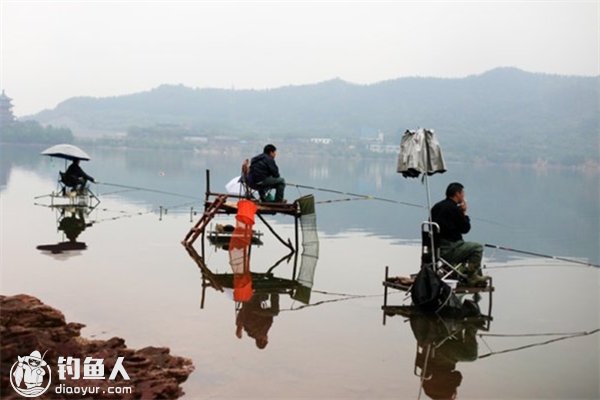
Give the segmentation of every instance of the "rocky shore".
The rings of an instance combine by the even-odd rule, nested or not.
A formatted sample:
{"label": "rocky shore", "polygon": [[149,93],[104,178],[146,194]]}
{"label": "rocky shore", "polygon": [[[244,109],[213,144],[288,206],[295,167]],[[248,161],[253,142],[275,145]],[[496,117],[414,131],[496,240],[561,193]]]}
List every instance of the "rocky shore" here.
{"label": "rocky shore", "polygon": [[[0,296],[0,398],[5,399],[18,399],[23,398],[10,386],[11,369],[19,357],[26,356],[35,350],[47,352],[44,357],[52,371],[53,379],[48,391],[40,398],[65,399],[84,398],[107,399],[175,399],[184,394],[179,384],[185,381],[194,368],[190,359],[170,355],[168,348],[147,347],[137,350],[127,348],[124,339],[116,337],[106,340],[90,340],[80,336],[80,331],[86,325],[71,322],[67,323],[63,314],[32,296],[22,294],[13,296]],[[116,380],[102,379],[58,379],[56,361],[60,356],[78,358],[82,361],[87,357],[104,360],[104,366],[108,374],[113,368],[118,357],[124,357],[122,364],[130,379],[125,381],[121,375]],[[131,393],[112,394],[108,388],[112,387],[131,387]]]}

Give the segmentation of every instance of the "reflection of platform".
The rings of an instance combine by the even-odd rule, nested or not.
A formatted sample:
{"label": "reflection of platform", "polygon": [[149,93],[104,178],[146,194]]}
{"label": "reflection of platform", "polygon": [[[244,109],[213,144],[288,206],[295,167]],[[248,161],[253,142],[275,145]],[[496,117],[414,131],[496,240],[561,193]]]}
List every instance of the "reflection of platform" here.
{"label": "reflection of platform", "polygon": [[[485,287],[476,287],[458,286],[453,290],[455,294],[471,294],[489,292],[493,292],[495,289],[491,284]],[[408,292],[413,284],[408,283],[408,277],[406,281],[402,282],[397,281],[398,278],[392,277],[388,277],[381,283],[386,287],[396,289],[402,291]]]}
{"label": "reflection of platform", "polygon": [[[415,306],[411,305],[389,305],[381,307],[386,316],[392,317],[398,315],[402,316],[406,318],[419,317],[426,317],[432,315],[423,312]],[[494,320],[490,315],[482,315],[475,317],[461,317],[456,319],[467,323],[472,322],[474,323],[481,322],[481,323]],[[445,316],[444,319],[452,319],[451,317]]]}
{"label": "reflection of platform", "polygon": [[53,208],[61,209],[70,207],[75,208],[86,208],[92,210],[96,208],[100,203],[99,198],[95,195],[91,189],[87,188],[81,193],[73,190],[62,192],[53,192],[47,195],[35,196],[35,200],[43,198],[50,198],[50,204],[42,204],[36,203],[36,204]]}
{"label": "reflection of platform", "polygon": [[53,254],[58,254],[67,251],[72,251],[83,250],[87,249],[86,243],[82,242],[74,242],[69,241],[65,242],[62,242],[55,244],[40,245],[36,247],[38,250],[51,252]]}
{"label": "reflection of platform", "polygon": [[[297,203],[262,203],[254,200],[257,206],[256,214],[268,214],[266,215],[282,214],[294,216],[299,216],[300,212]],[[237,202],[231,201],[227,201],[218,207],[217,214],[237,214]],[[213,206],[214,202],[207,201],[204,207],[209,208]],[[239,197],[237,196],[227,195],[230,197]]]}
{"label": "reflection of platform", "polygon": [[[411,292],[417,273],[408,277],[389,277],[389,266],[385,267],[385,276],[382,282],[384,289],[384,300],[381,308],[383,311],[383,322],[385,326],[386,316],[401,315],[407,317],[424,315],[435,316],[447,303],[442,304],[436,312],[425,312],[414,305],[388,305],[388,289],[398,290],[406,293],[404,301],[411,298]],[[472,295],[478,310],[478,316],[474,317],[460,317],[459,319],[466,321],[468,319],[475,321],[487,321],[488,323],[493,319],[491,315],[492,309],[492,295],[494,288],[491,277],[485,287],[471,286],[450,286],[453,294],[460,298],[468,295]],[[478,303],[481,298],[480,293],[488,293],[488,309],[486,314],[480,314]]]}
{"label": "reflection of platform", "polygon": [[[295,277],[296,267],[292,274],[292,279],[288,279],[275,276],[270,271],[277,267],[281,262],[290,258],[291,254],[280,260],[265,273],[259,273],[251,272],[252,287],[255,293],[273,293],[288,294],[294,299],[302,302],[306,304],[310,301],[312,282],[301,282]],[[186,245],[185,248],[200,270],[202,278],[201,308],[204,308],[206,293],[206,288],[212,288],[218,291],[222,292],[226,289],[234,289],[234,274],[230,273],[214,273],[207,267],[202,257],[196,251],[193,246]]]}
{"label": "reflection of platform", "polygon": [[[255,292],[278,293],[286,293],[300,285],[298,282],[293,280],[277,277],[269,273],[258,273],[252,272],[251,275],[252,279],[253,289]],[[224,273],[222,274],[214,274],[213,277],[223,288],[227,288],[234,289],[234,275],[229,273]]]}
{"label": "reflection of platform", "polygon": [[[230,232],[223,232],[211,231],[207,233],[207,238],[210,243],[215,246],[219,247],[228,246],[234,233]],[[253,234],[251,240],[251,244],[258,246],[264,245],[261,239],[262,233],[253,231]]]}

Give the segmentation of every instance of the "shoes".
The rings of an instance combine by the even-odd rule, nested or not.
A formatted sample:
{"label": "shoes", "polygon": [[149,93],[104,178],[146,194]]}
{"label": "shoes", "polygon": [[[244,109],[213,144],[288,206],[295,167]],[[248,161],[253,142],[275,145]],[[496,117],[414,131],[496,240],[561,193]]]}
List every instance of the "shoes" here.
{"label": "shoes", "polygon": [[476,274],[467,278],[467,286],[472,287],[485,287],[487,286],[487,282],[490,278],[489,276]]}
{"label": "shoes", "polygon": [[286,199],[278,200],[280,201],[270,199],[266,198],[268,199],[261,199],[261,202],[264,203],[284,204],[288,203]]}

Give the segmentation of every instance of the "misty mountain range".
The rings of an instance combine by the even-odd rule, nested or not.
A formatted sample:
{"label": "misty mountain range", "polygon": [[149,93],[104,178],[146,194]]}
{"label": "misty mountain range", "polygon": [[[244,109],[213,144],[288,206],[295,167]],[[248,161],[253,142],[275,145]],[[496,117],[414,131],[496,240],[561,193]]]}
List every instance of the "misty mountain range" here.
{"label": "misty mountain range", "polygon": [[357,138],[374,137],[379,130],[397,142],[403,130],[424,127],[435,129],[441,142],[447,150],[466,158],[531,161],[542,159],[570,164],[598,160],[599,114],[599,77],[562,76],[532,73],[513,68],[498,68],[482,74],[456,79],[428,78],[401,78],[368,85],[357,85],[337,79],[315,84],[263,90],[195,89],[179,85],[163,85],[146,92],[107,98],[78,97],[65,100],[54,109],[43,111],[30,117],[44,124],[69,127],[77,137],[94,132],[124,132],[133,127],[151,127],[162,124],[184,125],[193,135],[204,136],[267,137],[312,137]]}

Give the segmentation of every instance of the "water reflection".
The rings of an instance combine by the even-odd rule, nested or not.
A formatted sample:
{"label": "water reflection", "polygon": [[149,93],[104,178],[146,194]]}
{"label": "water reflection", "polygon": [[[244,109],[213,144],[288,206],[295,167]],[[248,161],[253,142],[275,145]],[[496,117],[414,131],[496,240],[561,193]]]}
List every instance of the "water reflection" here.
{"label": "water reflection", "polygon": [[412,316],[409,321],[414,336],[417,342],[417,347],[415,361],[415,373],[420,379],[421,387],[427,396],[433,399],[453,399],[457,397],[458,388],[462,383],[463,375],[457,368],[458,362],[472,362],[478,359],[478,351],[477,334],[478,330],[483,329],[481,320],[469,320],[445,319],[435,316]]}
{"label": "water reflection", "polygon": [[420,380],[419,399],[422,391],[432,399],[457,399],[458,389],[463,380],[463,375],[456,365],[462,362],[473,362],[477,360],[479,355],[477,338],[478,331],[490,331],[490,319],[481,317],[477,318],[443,318],[438,315],[426,315],[406,309],[402,311],[388,315],[401,315],[409,319],[412,332],[417,343],[414,365],[414,373]]}
{"label": "water reflection", "polygon": [[[185,249],[201,271],[202,280],[201,309],[205,306],[207,288],[230,296],[235,304],[236,315],[235,320],[236,329],[235,334],[241,340],[245,336],[255,341],[256,347],[263,350],[268,344],[268,334],[273,324],[274,318],[280,313],[280,296],[287,296],[306,305],[310,304],[310,300],[313,282],[302,281],[301,277],[306,275],[306,264],[301,264],[297,274],[297,258],[293,252],[285,255],[274,264],[268,268],[267,272],[251,272],[244,276],[232,273],[215,273],[205,264],[204,260],[192,245],[186,245]],[[278,276],[277,268],[283,262],[294,263],[291,277]],[[313,276],[316,263],[311,262]],[[247,284],[243,278],[251,279],[251,285]],[[242,292],[249,288],[251,292],[247,295]],[[229,246],[217,246],[221,249]]]}
{"label": "water reflection", "polygon": [[[207,287],[219,292],[232,292],[236,312],[235,323],[235,334],[240,339],[246,336],[254,341],[258,349],[265,349],[269,341],[268,333],[280,311],[280,296],[285,295],[306,305],[310,303],[310,299],[318,256],[319,247],[316,226],[315,202],[313,196],[302,197],[282,211],[270,205],[257,204],[247,199],[240,200],[236,203],[226,202],[227,195],[207,192],[207,199],[216,198],[214,202],[207,201],[203,215],[188,233],[182,243],[188,254],[200,270],[202,277],[201,308],[204,308]],[[263,245],[262,234],[254,229],[255,215],[267,227],[270,232],[288,251],[264,272],[257,272],[263,265],[252,264],[252,248]],[[294,229],[295,243],[285,241],[260,214],[274,214],[280,212],[294,217]],[[215,247],[215,251],[224,250],[228,252],[231,272],[217,273],[206,265],[205,250],[207,238],[210,244]],[[236,226],[217,224],[215,229],[206,230],[208,225],[216,213],[228,214],[236,213]],[[279,276],[277,267],[284,262],[293,264],[290,277]],[[298,270],[299,237],[302,230],[302,252]],[[201,255],[197,252],[193,245],[197,238],[201,239]]]}
{"label": "water reflection", "polygon": [[55,244],[45,244],[39,245],[35,248],[44,252],[48,252],[53,255],[60,254],[77,254],[87,249],[87,244],[77,240],[82,232],[93,225],[94,221],[89,220],[91,213],[95,207],[67,205],[55,205],[50,207],[56,212],[56,218],[57,230],[62,233],[62,237],[63,241]]}
{"label": "water reflection", "polygon": [[[585,174],[569,170],[560,170],[550,174],[542,174],[532,169],[490,165],[450,164],[448,172],[431,182],[431,193],[442,193],[449,182],[459,181],[469,188],[472,217],[477,222],[472,229],[473,238],[480,242],[501,244],[510,247],[569,257],[586,258],[595,263],[599,262],[598,246],[599,208],[598,176]],[[217,155],[190,156],[190,152],[101,148],[95,148],[94,176],[119,177],[120,181],[138,186],[192,195],[201,195],[201,172],[206,168],[212,168],[214,186],[219,188],[239,173],[240,157]],[[395,171],[395,158],[350,158],[298,156],[294,157],[282,155],[280,168],[289,176],[289,182],[364,194],[406,202],[424,204],[423,191],[401,179]],[[361,201],[318,206],[327,212],[320,213],[320,228],[327,234],[337,234],[356,229],[374,233],[381,237],[391,237],[402,240],[417,238],[419,232],[415,227],[427,216],[415,208],[374,201]],[[11,169],[20,168],[47,178],[60,165],[50,159],[42,159],[38,154],[44,147],[0,145],[0,188],[5,189]],[[141,201],[155,205],[164,198],[153,192],[131,191],[125,195],[128,201]],[[330,199],[327,193],[318,193],[319,201]],[[507,253],[498,252],[491,254],[495,258],[506,257]],[[298,194],[307,194],[307,189]]]}
{"label": "water reflection", "polygon": [[241,303],[236,315],[236,336],[242,340],[242,333],[244,330],[247,336],[255,340],[256,346],[260,349],[264,349],[268,343],[268,332],[273,323],[274,317],[279,314],[279,293],[275,292],[265,293],[255,292],[249,301]]}
{"label": "water reflection", "polygon": [[[299,301],[304,304],[309,304],[311,295],[313,282],[302,281],[301,277],[307,273],[301,263],[299,271],[296,269],[298,261],[294,253],[289,253],[284,255],[276,262],[268,268],[266,272],[250,272],[249,277],[252,283],[251,285],[252,291],[248,297],[248,303],[266,294],[270,298],[273,294],[281,295],[279,294],[288,295],[291,299]],[[209,268],[193,246],[188,245],[184,247],[201,272],[202,282],[201,308],[205,308],[206,290],[208,288],[218,292],[232,294],[234,290],[243,288],[245,285],[239,283],[234,273],[217,273]],[[292,276],[286,277],[277,274],[277,267],[284,263],[293,263]],[[253,266],[252,270],[257,269],[259,266]],[[244,303],[242,300],[235,303]]]}

